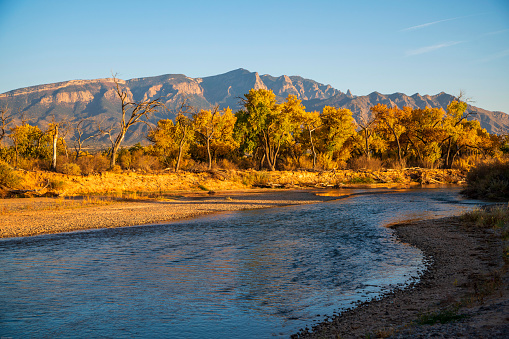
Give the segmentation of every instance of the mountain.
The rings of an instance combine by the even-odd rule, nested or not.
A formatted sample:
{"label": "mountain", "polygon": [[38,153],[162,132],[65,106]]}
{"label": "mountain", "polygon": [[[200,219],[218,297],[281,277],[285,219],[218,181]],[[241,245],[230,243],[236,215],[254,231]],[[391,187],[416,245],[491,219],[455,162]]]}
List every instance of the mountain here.
{"label": "mountain", "polygon": [[[188,98],[191,105],[199,109],[207,109],[217,105],[223,108],[228,106],[234,110],[240,109],[240,98],[252,88],[272,89],[279,101],[291,94],[296,95],[308,110],[320,110],[326,105],[351,109],[355,118],[368,114],[371,106],[381,103],[390,106],[407,106],[424,108],[428,106],[445,108],[454,97],[443,92],[433,96],[415,94],[410,96],[400,93],[385,95],[375,92],[365,96],[355,96],[348,90],[346,94],[330,86],[297,76],[279,76],[263,75],[243,69],[238,69],[223,74],[200,78],[191,78],[181,74],[170,74],[152,77],[119,80],[119,84],[126,90],[131,99],[138,100],[160,98],[170,110],[170,113],[159,113],[150,119],[154,122],[162,118],[173,118],[172,112],[184,96]],[[87,118],[84,128],[86,134],[95,132],[98,123],[105,127],[113,124],[117,121],[120,109],[113,79],[106,78],[91,80],[74,80],[19,89],[0,94],[0,107],[8,107],[13,112],[18,112],[40,126],[45,126],[54,119],[58,121],[62,119],[73,121]],[[492,112],[469,105],[469,110],[477,112],[475,116],[490,133],[504,134],[509,132],[509,115],[501,112]],[[146,124],[137,124],[126,136],[125,144],[133,144],[143,140],[147,132]],[[103,138],[101,142],[108,141]]]}
{"label": "mountain", "polygon": [[[347,94],[341,93],[324,100],[312,100],[303,102],[307,110],[311,110],[321,111],[325,105],[350,109],[352,111],[354,119],[367,116],[370,112],[370,107],[380,103],[392,107],[396,106],[401,107],[408,106],[414,108],[436,107],[446,109],[448,104],[457,98],[449,94],[442,92],[433,96],[416,94],[409,96],[402,93],[397,93],[386,95],[375,92],[365,96],[356,96],[348,95],[348,90]],[[509,133],[509,115],[505,113],[496,111],[489,111],[468,104],[467,111],[472,113],[469,118],[469,120],[475,119],[480,121],[482,127],[492,134],[505,134]]]}

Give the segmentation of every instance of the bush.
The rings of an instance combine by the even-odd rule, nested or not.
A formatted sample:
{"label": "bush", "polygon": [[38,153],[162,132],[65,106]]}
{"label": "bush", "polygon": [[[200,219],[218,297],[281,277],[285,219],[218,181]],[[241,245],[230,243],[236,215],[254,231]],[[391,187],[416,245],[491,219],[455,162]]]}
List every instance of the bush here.
{"label": "bush", "polygon": [[79,165],[75,163],[65,163],[63,164],[62,164],[60,169],[61,173],[69,175],[81,175],[81,170]]}
{"label": "bush", "polygon": [[377,171],[382,169],[383,168],[382,163],[382,161],[376,158],[371,158],[373,157],[367,158],[366,156],[362,156],[351,160],[349,164],[349,168],[353,170],[365,169],[369,170],[373,170]]}
{"label": "bush", "polygon": [[144,155],[139,155],[135,157],[133,157],[132,163],[132,167],[138,170],[148,171],[161,169],[161,164],[158,158],[154,156],[148,155],[146,155],[142,154]]}
{"label": "bush", "polygon": [[220,168],[227,170],[236,170],[238,169],[237,165],[233,162],[232,162],[227,159],[222,159],[217,162],[217,166]]}
{"label": "bush", "polygon": [[499,201],[509,201],[509,161],[503,161],[497,160],[489,163],[482,163],[473,168],[468,172],[466,180],[468,186],[461,192],[465,195],[471,198],[492,200]]}
{"label": "bush", "polygon": [[23,181],[22,177],[18,175],[18,173],[11,167],[7,164],[3,162],[0,162],[0,186],[3,186],[9,188],[16,188],[20,187]]}
{"label": "bush", "polygon": [[63,190],[66,186],[66,182],[62,180],[56,179],[49,179],[48,182],[48,188],[54,190]]}
{"label": "bush", "polygon": [[87,175],[95,173],[105,172],[109,167],[109,159],[101,154],[97,154],[93,156],[85,156],[78,159],[77,163],[81,170],[81,174]]}
{"label": "bush", "polygon": [[504,228],[509,226],[509,206],[494,205],[496,206],[487,206],[482,209],[477,209],[467,213],[463,215],[463,219],[467,221],[475,222],[477,226],[484,228]]}
{"label": "bush", "polygon": [[109,169],[110,172],[115,173],[117,174],[122,173],[122,169],[120,165],[117,164],[115,165]]}
{"label": "bush", "polygon": [[243,173],[242,176],[242,183],[247,186],[267,186],[270,180],[270,176],[267,172],[263,171],[248,171],[250,172]]}
{"label": "bush", "polygon": [[318,153],[317,158],[317,168],[320,169],[327,170],[331,170],[337,168],[338,168],[338,163],[333,160],[331,155],[327,153]]}

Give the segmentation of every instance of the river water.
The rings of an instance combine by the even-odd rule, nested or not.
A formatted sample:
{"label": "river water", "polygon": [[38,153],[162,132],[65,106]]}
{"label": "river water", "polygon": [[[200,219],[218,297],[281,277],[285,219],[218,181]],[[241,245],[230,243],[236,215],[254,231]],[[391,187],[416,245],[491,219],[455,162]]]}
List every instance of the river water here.
{"label": "river water", "polygon": [[362,194],[325,203],[259,210],[225,213],[167,224],[87,231],[0,240],[0,336],[13,338],[136,337],[165,338],[260,338],[276,336],[286,337],[360,301],[371,299],[397,286],[403,286],[415,280],[425,268],[426,263],[420,250],[396,241],[392,230],[384,225],[411,219],[430,218],[460,214],[475,207],[477,202],[461,199],[458,189],[413,189],[384,194]]}

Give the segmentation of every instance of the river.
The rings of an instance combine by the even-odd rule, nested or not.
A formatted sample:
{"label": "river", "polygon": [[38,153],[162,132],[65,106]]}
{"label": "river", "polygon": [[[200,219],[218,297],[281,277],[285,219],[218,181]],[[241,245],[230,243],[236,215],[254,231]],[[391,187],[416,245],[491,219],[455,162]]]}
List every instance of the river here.
{"label": "river", "polygon": [[165,224],[85,231],[0,240],[0,336],[13,338],[138,337],[163,338],[248,338],[285,337],[355,304],[378,296],[396,287],[402,287],[414,281],[426,267],[426,261],[420,250],[397,241],[392,230],[385,225],[408,220],[456,215],[476,207],[477,202],[460,198],[459,189],[402,189],[386,194],[361,194],[324,203],[259,210],[224,213]]}

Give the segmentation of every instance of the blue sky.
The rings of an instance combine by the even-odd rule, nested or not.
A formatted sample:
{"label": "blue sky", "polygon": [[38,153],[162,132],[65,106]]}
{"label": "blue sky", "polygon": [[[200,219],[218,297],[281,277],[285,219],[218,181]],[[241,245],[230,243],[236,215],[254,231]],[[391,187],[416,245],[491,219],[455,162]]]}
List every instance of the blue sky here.
{"label": "blue sky", "polygon": [[509,113],[509,0],[460,1],[368,0],[346,1],[319,0],[309,1],[192,1],[107,1],[0,0],[0,93],[23,87],[75,79],[89,79],[109,77],[113,71],[123,79],[179,73],[192,77],[201,77],[223,73],[239,68],[271,75],[300,75],[345,91],[349,89],[356,95],[365,95],[375,91],[385,94],[400,92],[408,94],[436,94],[442,91],[456,95],[462,90],[475,106]]}

